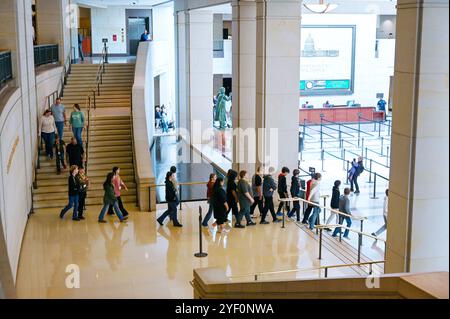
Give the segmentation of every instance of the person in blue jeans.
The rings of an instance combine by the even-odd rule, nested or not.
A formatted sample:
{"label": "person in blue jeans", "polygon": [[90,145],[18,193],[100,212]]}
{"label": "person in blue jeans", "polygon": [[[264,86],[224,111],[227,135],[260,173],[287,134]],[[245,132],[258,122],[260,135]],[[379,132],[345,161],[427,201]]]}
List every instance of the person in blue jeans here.
{"label": "person in blue jeans", "polygon": [[105,181],[103,185],[104,190],[103,205],[98,220],[99,223],[106,223],[104,217],[111,204],[114,210],[120,221],[120,222],[124,222],[129,217],[124,217],[119,207],[117,198],[115,196],[113,183],[114,173],[110,172],[107,176]]}
{"label": "person in blue jeans", "polygon": [[71,126],[73,134],[76,139],[78,144],[82,146],[83,145],[82,136],[82,132],[85,125],[85,118],[84,114],[81,110],[79,104],[74,104],[74,108],[73,106],[74,111],[71,113],[69,122]]}
{"label": "person in blue jeans", "polygon": [[[204,218],[202,222],[202,226],[206,227],[208,226],[208,222],[211,217],[213,214],[213,207],[212,198],[214,186],[217,177],[215,173],[211,173],[209,178],[209,182],[207,184],[207,199],[209,206],[208,211]],[[214,227],[218,224],[214,223],[213,225]]]}
{"label": "person in blue jeans", "polygon": [[162,226],[165,219],[169,216],[173,223],[173,227],[182,227],[182,224],[178,222],[177,215],[177,207],[179,203],[178,197],[177,195],[177,191],[173,183],[174,175],[173,171],[169,171],[166,175],[165,186],[165,195],[166,201],[168,205],[168,209],[157,219],[158,223]]}
{"label": "person in blue jeans", "polygon": [[81,221],[78,217],[79,190],[80,192],[80,190],[78,181],[76,177],[78,173],[78,166],[74,165],[70,167],[70,175],[68,179],[68,192],[69,200],[68,205],[61,210],[60,214],[60,218],[62,219],[67,211],[69,211],[73,206],[73,213],[72,220],[77,221]]}
{"label": "person in blue jeans", "polygon": [[58,98],[55,100],[55,104],[51,106],[51,111],[54,118],[58,134],[58,135],[62,141],[63,138],[64,126],[67,121],[66,118],[65,107],[61,102],[61,100],[62,99]]}
{"label": "person in blue jeans", "polygon": [[316,174],[315,179],[312,180],[310,193],[309,194],[308,201],[309,201],[317,205],[313,205],[313,209],[312,214],[309,218],[309,227],[311,230],[314,229],[315,224],[319,217],[321,210],[319,206],[320,202],[320,198],[321,194],[320,189],[321,176],[320,174]]}
{"label": "person in blue jeans", "polygon": [[[339,211],[348,215],[351,215],[350,206],[350,202],[349,198],[350,190],[349,188],[345,188],[344,191],[344,195],[341,196],[339,202]],[[348,228],[350,228],[352,224],[351,217],[347,216],[340,215],[339,218],[339,225],[342,225],[344,220],[345,220]],[[341,231],[341,227],[336,227],[332,235],[334,237],[336,237]],[[344,232],[344,238],[348,239],[349,231],[350,230],[346,228]]]}

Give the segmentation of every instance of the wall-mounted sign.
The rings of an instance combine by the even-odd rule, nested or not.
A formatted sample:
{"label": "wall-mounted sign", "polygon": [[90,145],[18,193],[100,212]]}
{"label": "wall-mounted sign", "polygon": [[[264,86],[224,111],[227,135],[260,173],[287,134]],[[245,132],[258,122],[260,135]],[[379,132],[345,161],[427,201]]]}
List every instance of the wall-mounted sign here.
{"label": "wall-mounted sign", "polygon": [[301,29],[301,38],[300,83],[300,96],[306,96],[329,95],[341,95],[352,94],[354,86],[355,58],[355,44],[356,26],[352,25],[303,25]]}

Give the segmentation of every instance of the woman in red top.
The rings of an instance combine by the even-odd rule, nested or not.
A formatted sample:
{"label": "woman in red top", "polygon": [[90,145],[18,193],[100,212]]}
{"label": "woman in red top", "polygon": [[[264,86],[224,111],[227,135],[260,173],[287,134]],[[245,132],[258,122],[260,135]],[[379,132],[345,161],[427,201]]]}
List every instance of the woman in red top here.
{"label": "woman in red top", "polygon": [[202,225],[202,226],[206,227],[208,226],[208,222],[211,217],[213,213],[213,206],[211,200],[214,186],[216,179],[216,174],[212,173],[211,173],[209,178],[209,182],[207,184],[207,199],[209,206],[209,207],[208,211],[203,220]]}

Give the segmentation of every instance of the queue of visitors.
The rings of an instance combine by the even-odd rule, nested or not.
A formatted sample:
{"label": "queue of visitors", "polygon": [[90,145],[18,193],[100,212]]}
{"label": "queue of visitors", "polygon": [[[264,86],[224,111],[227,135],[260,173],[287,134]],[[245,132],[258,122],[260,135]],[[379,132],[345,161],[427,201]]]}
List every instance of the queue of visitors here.
{"label": "queue of visitors", "polygon": [[[290,172],[289,168],[283,167],[279,175],[277,184],[272,176],[275,170],[271,167],[264,175],[261,167],[258,167],[255,174],[249,179],[247,171],[243,170],[239,173],[231,168],[227,173],[226,180],[211,173],[206,188],[208,210],[201,223],[203,227],[208,227],[209,220],[214,216],[215,221],[212,223],[212,227],[217,227],[217,232],[229,232],[227,225],[230,211],[235,221],[234,228],[243,228],[256,225],[253,220],[257,206],[261,215],[260,224],[269,224],[266,220],[267,212],[271,212],[273,222],[277,223],[282,220],[276,216],[283,215],[282,209],[286,208],[287,217],[292,218],[295,214],[300,221],[300,200],[293,200],[292,210],[288,206],[288,201],[280,200],[276,214],[274,208],[273,195],[276,190],[280,199],[297,198],[302,198],[308,201],[304,214],[302,223],[312,230],[319,222],[322,174],[318,173],[311,174],[311,178],[306,184],[306,193],[303,187],[304,181],[299,178],[300,173],[299,169],[294,169],[290,187],[290,195],[287,189],[287,176]],[[341,181],[336,180],[332,189],[331,205],[332,210],[325,225],[330,225],[335,218],[337,226],[346,221],[346,225],[343,237],[349,239],[349,229],[352,223],[349,196],[351,192],[351,188],[344,188],[344,195],[340,194]],[[178,187],[176,183],[176,167],[172,166],[166,177],[166,200],[168,204],[168,208],[157,220],[162,227],[165,218],[169,216],[175,227],[182,227],[177,218],[177,207],[179,203],[178,192]],[[336,237],[341,231],[341,227],[336,226],[331,236]],[[376,236],[386,229],[385,225],[372,235]],[[385,202],[385,222],[387,213],[387,196]],[[354,165],[362,165],[361,157]],[[353,172],[354,182],[358,176]],[[324,229],[328,232],[333,230],[329,228]],[[245,225],[242,223],[245,217]]]}

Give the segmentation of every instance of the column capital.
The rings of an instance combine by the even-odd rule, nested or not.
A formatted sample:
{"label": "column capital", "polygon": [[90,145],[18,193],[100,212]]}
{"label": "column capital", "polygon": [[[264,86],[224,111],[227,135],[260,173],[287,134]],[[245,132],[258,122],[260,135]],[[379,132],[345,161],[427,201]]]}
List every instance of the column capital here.
{"label": "column capital", "polygon": [[449,6],[449,1],[447,0],[397,0],[397,4],[396,6],[397,10],[416,8],[448,8]]}

